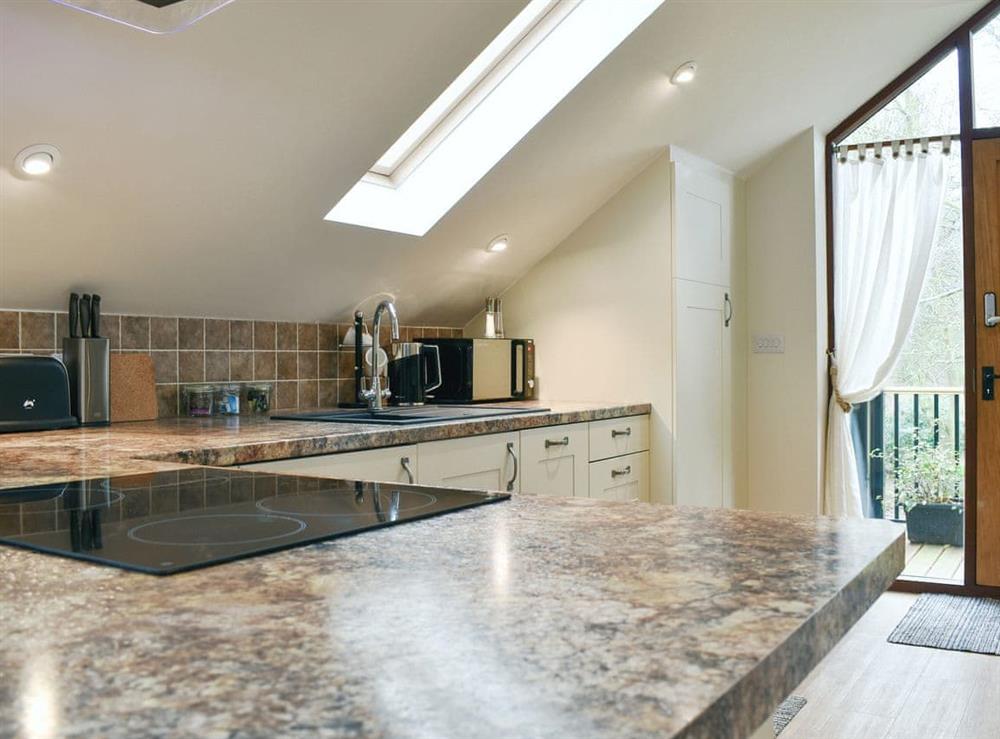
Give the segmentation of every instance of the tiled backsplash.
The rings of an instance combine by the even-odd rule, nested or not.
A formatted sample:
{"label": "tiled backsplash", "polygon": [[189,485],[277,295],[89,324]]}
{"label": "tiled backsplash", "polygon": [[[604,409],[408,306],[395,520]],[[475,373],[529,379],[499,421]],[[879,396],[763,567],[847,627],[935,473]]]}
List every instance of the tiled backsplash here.
{"label": "tiled backsplash", "polygon": [[[272,406],[277,409],[324,407],[354,399],[353,349],[340,350],[339,343],[350,324],[306,323],[176,317],[161,317],[107,314],[101,317],[101,335],[109,338],[112,352],[138,352],[151,354],[155,368],[160,417],[178,415],[181,385],[202,382],[274,382]],[[45,354],[61,352],[62,338],[68,335],[67,313],[0,310],[0,351]],[[422,336],[459,337],[463,331],[457,328],[401,326],[403,341]],[[383,342],[389,334],[383,325]]]}

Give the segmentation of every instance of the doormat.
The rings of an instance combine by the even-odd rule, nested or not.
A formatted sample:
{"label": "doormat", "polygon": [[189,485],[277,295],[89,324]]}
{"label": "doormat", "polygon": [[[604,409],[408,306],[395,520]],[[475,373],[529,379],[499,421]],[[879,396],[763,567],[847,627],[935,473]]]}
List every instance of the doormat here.
{"label": "doormat", "polygon": [[1000,655],[1000,600],[942,594],[921,594],[887,639],[891,643],[984,654]]}

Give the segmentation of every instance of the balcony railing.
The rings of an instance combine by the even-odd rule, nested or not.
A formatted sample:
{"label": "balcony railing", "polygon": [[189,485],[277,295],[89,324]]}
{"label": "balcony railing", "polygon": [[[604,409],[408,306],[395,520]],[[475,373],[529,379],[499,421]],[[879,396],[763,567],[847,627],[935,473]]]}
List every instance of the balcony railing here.
{"label": "balcony railing", "polygon": [[860,468],[866,472],[869,495],[869,516],[879,518],[888,517],[898,521],[903,520],[904,511],[895,494],[894,479],[899,460],[893,457],[885,458],[871,455],[872,450],[885,449],[889,445],[896,449],[903,449],[908,443],[915,443],[919,433],[930,439],[934,446],[950,444],[959,458],[964,452],[964,430],[965,408],[964,389],[960,387],[888,387],[875,399],[856,408],[854,420],[856,436],[860,443],[857,449]]}

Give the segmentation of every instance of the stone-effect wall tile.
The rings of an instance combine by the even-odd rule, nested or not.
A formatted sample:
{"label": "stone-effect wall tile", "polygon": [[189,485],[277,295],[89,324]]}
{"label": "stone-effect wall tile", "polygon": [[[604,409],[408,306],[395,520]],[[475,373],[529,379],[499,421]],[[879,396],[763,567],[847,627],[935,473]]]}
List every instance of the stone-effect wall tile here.
{"label": "stone-effect wall tile", "polygon": [[287,409],[296,408],[298,403],[297,398],[297,387],[298,383],[295,381],[277,382],[275,386],[274,397],[272,398],[275,408],[280,409]]}
{"label": "stone-effect wall tile", "polygon": [[205,320],[198,318],[180,318],[178,324],[178,328],[179,348],[183,350],[203,350],[205,347]]}
{"label": "stone-effect wall tile", "polygon": [[20,319],[20,342],[21,350],[55,352],[55,314],[46,312],[22,312]]}
{"label": "stone-effect wall tile", "polygon": [[276,353],[272,351],[258,351],[254,353],[254,380],[276,380]]}
{"label": "stone-effect wall tile", "polygon": [[253,347],[255,351],[273,351],[276,346],[276,326],[274,322],[267,322],[255,321],[253,326],[254,338],[254,345]]}
{"label": "stone-effect wall tile", "polygon": [[0,349],[15,350],[20,350],[19,313],[14,311],[0,311]]}
{"label": "stone-effect wall tile", "polygon": [[[112,351],[148,351],[153,359],[157,385],[158,412],[162,418],[180,414],[182,384],[205,382],[242,382],[265,381],[274,383],[271,407],[287,410],[299,407],[334,407],[340,402],[354,402],[353,350],[340,351],[341,337],[352,324],[271,322],[267,321],[108,315],[102,316],[101,334],[109,340]],[[0,350],[47,352],[60,351],[62,338],[68,335],[68,313],[0,311]],[[421,336],[461,336],[461,329],[401,326],[402,341]],[[382,335],[388,343],[388,331]]]}
{"label": "stone-effect wall tile", "polygon": [[253,321],[234,320],[230,322],[230,346],[231,350],[253,350]]}
{"label": "stone-effect wall tile", "polygon": [[293,351],[279,351],[277,354],[277,380],[293,380],[298,378],[297,359],[297,353]]}
{"label": "stone-effect wall tile", "polygon": [[230,321],[223,319],[206,319],[205,324],[205,346],[206,350],[230,350]]}
{"label": "stone-effect wall tile", "polygon": [[178,375],[180,383],[203,382],[205,379],[205,353],[201,351],[180,351],[178,354]]}
{"label": "stone-effect wall tile", "polygon": [[298,408],[315,408],[318,404],[318,380],[300,380],[298,383]]}
{"label": "stone-effect wall tile", "polygon": [[313,323],[298,323],[298,351],[316,351],[318,347],[318,333],[317,324]]}
{"label": "stone-effect wall tile", "polygon": [[317,328],[318,340],[318,349],[321,351],[336,351],[343,332],[338,324],[324,324],[320,323]]}
{"label": "stone-effect wall tile", "polygon": [[324,352],[322,351],[318,353],[318,375],[320,379],[336,379],[338,375],[338,354],[335,352]]}
{"label": "stone-effect wall tile", "polygon": [[253,360],[253,352],[247,351],[235,351],[230,353],[230,379],[233,381],[249,381],[253,380],[254,361]]}
{"label": "stone-effect wall tile", "polygon": [[175,351],[151,351],[154,367],[156,383],[176,383],[178,380],[178,353]]}
{"label": "stone-effect wall tile", "polygon": [[276,324],[276,345],[278,350],[285,351],[294,351],[298,348],[297,337],[296,324],[292,323],[280,322]]}
{"label": "stone-effect wall tile", "polygon": [[331,408],[336,406],[338,402],[338,389],[336,380],[319,380],[318,387],[318,406],[322,408]]}
{"label": "stone-effect wall tile", "polygon": [[205,379],[210,382],[227,381],[230,379],[230,353],[227,351],[205,351]]}
{"label": "stone-effect wall tile", "polygon": [[298,354],[298,379],[318,379],[318,353],[314,352],[303,352],[301,350]]}
{"label": "stone-effect wall tile", "polygon": [[154,350],[176,350],[178,347],[178,320],[174,318],[152,317],[150,320],[150,348]]}
{"label": "stone-effect wall tile", "polygon": [[121,350],[148,350],[150,346],[150,318],[142,316],[121,316]]}

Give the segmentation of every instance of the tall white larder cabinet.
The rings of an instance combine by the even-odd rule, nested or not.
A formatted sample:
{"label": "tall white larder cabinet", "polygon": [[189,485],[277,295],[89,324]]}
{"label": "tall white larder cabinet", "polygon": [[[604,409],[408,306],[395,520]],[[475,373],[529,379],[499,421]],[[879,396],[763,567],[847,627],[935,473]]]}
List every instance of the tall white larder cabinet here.
{"label": "tall white larder cabinet", "polygon": [[731,273],[734,232],[734,176],[705,161],[672,146],[673,234],[673,335],[674,339],[673,406],[673,487],[675,504],[726,507],[733,506],[732,397],[732,356],[733,310]]}

